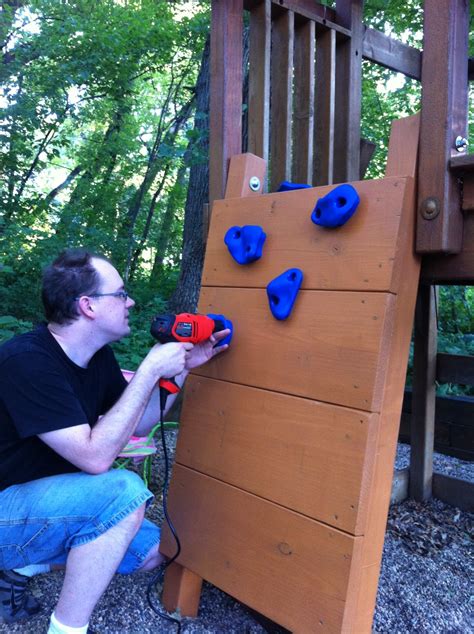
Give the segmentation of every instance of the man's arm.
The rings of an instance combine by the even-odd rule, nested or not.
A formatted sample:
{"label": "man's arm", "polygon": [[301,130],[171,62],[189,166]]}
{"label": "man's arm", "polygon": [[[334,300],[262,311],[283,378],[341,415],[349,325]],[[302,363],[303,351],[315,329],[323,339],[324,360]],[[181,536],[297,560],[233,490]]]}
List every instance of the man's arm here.
{"label": "man's arm", "polygon": [[89,425],[84,424],[40,434],[39,438],[67,460],[85,472],[93,474],[103,473],[109,469],[118,454],[133,434],[138,422],[144,414],[156,384],[161,377],[169,378],[183,372],[189,352],[193,349],[193,344],[171,343],[162,346],[158,344],[152,348],[136,372],[133,379],[117,402],[97,423],[92,429]]}

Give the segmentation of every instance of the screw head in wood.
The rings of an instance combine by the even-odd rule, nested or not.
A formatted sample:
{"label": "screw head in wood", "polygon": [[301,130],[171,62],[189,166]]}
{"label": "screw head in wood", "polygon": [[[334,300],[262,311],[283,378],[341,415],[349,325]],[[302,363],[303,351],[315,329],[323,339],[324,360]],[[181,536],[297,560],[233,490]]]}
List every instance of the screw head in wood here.
{"label": "screw head in wood", "polygon": [[440,212],[440,207],[439,200],[435,197],[427,197],[422,203],[420,208],[420,212],[423,217],[428,220],[431,220],[437,217]]}
{"label": "screw head in wood", "polygon": [[459,136],[456,137],[455,142],[455,149],[459,152],[463,152],[467,149],[468,143],[467,139],[459,135]]}
{"label": "screw head in wood", "polygon": [[260,179],[256,176],[252,176],[249,180],[249,186],[251,190],[255,192],[259,191],[261,184]]}

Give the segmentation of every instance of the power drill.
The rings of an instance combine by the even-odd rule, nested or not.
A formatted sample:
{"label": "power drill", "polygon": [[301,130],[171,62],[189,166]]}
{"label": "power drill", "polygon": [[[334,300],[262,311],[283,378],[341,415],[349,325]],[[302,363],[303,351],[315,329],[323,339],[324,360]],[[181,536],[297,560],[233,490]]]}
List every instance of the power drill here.
{"label": "power drill", "polygon": [[[220,346],[231,342],[233,331],[233,323],[222,315],[211,314],[205,315],[185,313],[178,314],[165,314],[156,316],[152,321],[150,331],[152,336],[161,343],[178,342],[199,343],[207,340],[213,333],[221,331],[227,328],[232,332],[215,346]],[[168,394],[179,394],[180,388],[174,378],[163,378],[159,380],[161,410],[164,410]]]}

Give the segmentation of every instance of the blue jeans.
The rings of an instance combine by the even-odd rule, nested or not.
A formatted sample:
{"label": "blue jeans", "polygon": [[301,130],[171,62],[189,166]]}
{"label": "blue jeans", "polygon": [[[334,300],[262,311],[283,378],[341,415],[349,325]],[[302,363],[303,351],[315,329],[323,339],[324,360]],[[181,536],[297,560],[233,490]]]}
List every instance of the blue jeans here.
{"label": "blue jeans", "polygon": [[[76,473],[53,476],[10,487],[0,492],[0,569],[22,568],[27,565],[45,563],[64,564],[70,549],[92,541],[117,524],[128,515],[153,497],[137,474],[121,469],[98,475]],[[160,529],[146,518],[130,545],[118,569],[120,574],[131,574],[141,566],[149,553],[160,541]]]}

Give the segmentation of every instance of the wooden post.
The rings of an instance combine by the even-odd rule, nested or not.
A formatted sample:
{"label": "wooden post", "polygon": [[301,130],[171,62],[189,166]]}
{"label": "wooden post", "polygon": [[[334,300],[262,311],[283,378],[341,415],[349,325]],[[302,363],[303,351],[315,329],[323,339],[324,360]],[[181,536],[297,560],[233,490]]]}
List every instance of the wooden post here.
{"label": "wooden post", "polygon": [[224,194],[230,157],[242,151],[242,31],[243,0],[214,0],[212,7],[211,36],[211,47],[210,114],[210,170],[209,195],[211,204],[216,199],[223,198]]}
{"label": "wooden post", "polygon": [[294,73],[294,102],[293,125],[293,168],[292,177],[295,182],[304,183],[311,183],[313,168],[313,135],[314,113],[314,68],[315,46],[315,22],[310,20],[298,19],[295,24]]}
{"label": "wooden post", "polygon": [[334,182],[356,181],[359,177],[360,169],[360,122],[361,100],[361,73],[363,30],[362,18],[363,10],[363,0],[336,0],[336,11],[338,23],[351,31],[351,37],[338,43],[336,49],[336,109],[334,163]]}
{"label": "wooden post", "polygon": [[432,484],[434,436],[435,406],[436,392],[435,388],[437,343],[436,302],[436,287],[422,284],[419,289],[415,317],[415,326],[412,405],[411,440],[410,481],[409,489],[411,497],[419,501],[430,499],[432,494]]}
{"label": "wooden post", "polygon": [[250,11],[250,44],[249,67],[249,101],[248,124],[248,151],[268,161],[270,100],[270,55],[271,33],[271,0],[264,0]]}
{"label": "wooden post", "polygon": [[317,35],[316,48],[316,93],[315,97],[316,109],[314,132],[314,166],[313,185],[333,184],[334,160],[334,139],[335,109],[336,33],[333,29],[323,31]]}
{"label": "wooden post", "polygon": [[294,48],[294,15],[292,11],[283,10],[273,19],[272,38],[271,84],[271,118],[270,141],[270,186],[272,191],[276,190],[282,181],[291,178],[291,141],[292,93],[293,60]]}
{"label": "wooden post", "polygon": [[456,176],[449,168],[449,158],[458,154],[455,145],[456,137],[467,137],[468,20],[469,12],[467,0],[451,0],[443,2],[436,0],[424,0],[424,46],[422,62],[422,96],[420,157],[418,179],[418,207],[416,248],[419,253],[459,253],[462,245],[462,220],[460,190]]}

